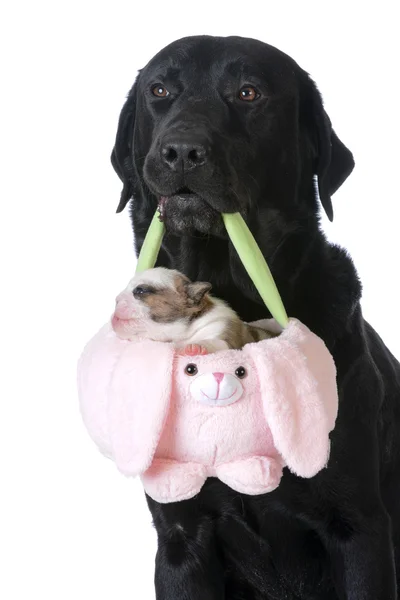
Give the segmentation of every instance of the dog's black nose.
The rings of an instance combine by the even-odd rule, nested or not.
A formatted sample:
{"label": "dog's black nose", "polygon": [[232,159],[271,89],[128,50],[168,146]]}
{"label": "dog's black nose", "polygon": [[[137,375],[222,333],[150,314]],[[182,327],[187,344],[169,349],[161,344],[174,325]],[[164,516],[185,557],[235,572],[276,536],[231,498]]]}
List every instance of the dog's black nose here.
{"label": "dog's black nose", "polygon": [[169,141],[162,144],[161,151],[162,160],[173,170],[180,170],[187,171],[201,166],[205,164],[207,160],[207,151],[206,144],[199,142],[173,141]]}

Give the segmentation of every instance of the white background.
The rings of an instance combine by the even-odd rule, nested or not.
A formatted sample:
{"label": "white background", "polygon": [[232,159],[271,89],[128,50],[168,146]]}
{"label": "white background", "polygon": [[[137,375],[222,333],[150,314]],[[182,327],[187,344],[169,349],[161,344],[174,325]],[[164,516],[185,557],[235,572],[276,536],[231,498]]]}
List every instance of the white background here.
{"label": "white background", "polygon": [[323,222],[329,238],[347,246],[356,263],[364,286],[363,312],[398,357],[400,353],[398,321],[399,197],[399,99],[397,94],[399,45],[395,2],[247,2],[238,4],[218,2],[120,2],[59,1],[46,3],[38,1],[10,3],[0,16],[1,70],[1,277],[2,359],[0,432],[1,458],[0,596],[6,600],[32,598],[49,599],[153,599],[153,564],[156,541],[139,483],[122,477],[111,463],[101,457],[83,429],[78,409],[75,379],[76,361],[84,344],[108,318],[115,296],[134,271],[134,256],[128,213],[115,214],[121,185],[109,162],[120,108],[137,72],[155,52],[174,39],[191,34],[242,35],[262,39],[289,53],[316,80],[324,96],[326,108],[340,137],[353,151],[358,167],[334,198],[335,222]]}

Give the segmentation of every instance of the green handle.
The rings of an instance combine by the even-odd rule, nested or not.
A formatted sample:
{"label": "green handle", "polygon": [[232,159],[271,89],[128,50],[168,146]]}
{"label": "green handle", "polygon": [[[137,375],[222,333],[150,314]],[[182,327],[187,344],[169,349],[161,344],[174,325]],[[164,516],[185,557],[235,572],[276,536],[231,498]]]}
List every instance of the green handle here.
{"label": "green handle", "polygon": [[222,214],[222,216],[226,229],[232,243],[235,248],[242,263],[271,314],[282,327],[286,327],[288,323],[288,317],[279,293],[272,275],[263,255],[252,234],[239,212],[234,214]]}
{"label": "green handle", "polygon": [[136,269],[136,274],[140,273],[148,269],[153,268],[156,263],[164,233],[164,225],[160,220],[159,210],[157,210],[152,220],[144,240],[138,259]]}
{"label": "green handle", "polygon": [[[230,239],[237,252],[239,257],[265,304],[276,321],[284,328],[288,323],[288,318],[284,306],[269,268],[253,236],[243,218],[238,212],[234,214],[222,214],[223,221]],[[141,249],[137,264],[136,273],[153,268],[156,262],[161,245],[165,229],[157,210],[152,220]]]}

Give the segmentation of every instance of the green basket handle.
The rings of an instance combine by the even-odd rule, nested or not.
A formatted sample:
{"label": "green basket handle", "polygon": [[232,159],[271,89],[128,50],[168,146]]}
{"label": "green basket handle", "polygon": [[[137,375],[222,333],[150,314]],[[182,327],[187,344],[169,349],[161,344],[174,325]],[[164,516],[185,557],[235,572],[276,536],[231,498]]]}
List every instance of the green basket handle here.
{"label": "green basket handle", "polygon": [[[284,328],[289,323],[285,308],[267,263],[251,232],[240,213],[221,214],[229,237],[239,257],[249,276],[274,319]],[[152,220],[141,249],[137,264],[136,273],[152,268],[156,263],[165,230],[164,224],[160,220],[158,209]]]}

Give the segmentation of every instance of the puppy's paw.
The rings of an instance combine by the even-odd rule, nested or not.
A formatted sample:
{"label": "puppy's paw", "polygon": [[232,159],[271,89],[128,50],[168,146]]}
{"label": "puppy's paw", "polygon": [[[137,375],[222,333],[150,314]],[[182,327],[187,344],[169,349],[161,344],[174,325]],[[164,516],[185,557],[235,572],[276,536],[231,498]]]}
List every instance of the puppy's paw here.
{"label": "puppy's paw", "polygon": [[199,344],[189,344],[179,349],[178,350],[180,355],[189,356],[193,356],[206,355],[209,353],[206,347],[203,346]]}

